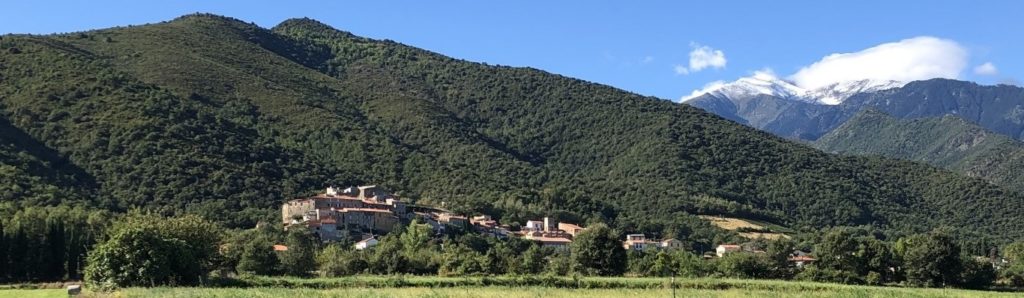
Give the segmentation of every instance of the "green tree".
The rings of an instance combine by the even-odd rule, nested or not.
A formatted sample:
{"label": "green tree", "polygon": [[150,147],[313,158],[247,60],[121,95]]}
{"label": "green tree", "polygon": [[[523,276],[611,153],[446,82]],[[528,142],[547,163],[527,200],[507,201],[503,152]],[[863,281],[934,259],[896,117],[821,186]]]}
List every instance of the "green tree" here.
{"label": "green tree", "polygon": [[288,230],[285,240],[285,244],[289,249],[280,253],[280,258],[281,268],[285,274],[296,276],[307,276],[316,266],[316,261],[317,237],[309,229],[301,228],[297,228]]}
{"label": "green tree", "polygon": [[658,251],[655,256],[654,262],[650,268],[648,275],[657,276],[674,276],[678,267],[675,260],[672,255],[665,251]]}
{"label": "green tree", "polygon": [[626,252],[616,234],[613,230],[606,225],[602,224],[596,224],[589,227],[574,238],[570,248],[574,267],[579,272],[587,274],[593,274],[606,276],[622,274],[626,269]]}
{"label": "green tree", "polygon": [[236,268],[236,272],[243,273],[261,275],[273,275],[279,272],[280,263],[278,255],[274,252],[273,248],[274,242],[266,237],[260,236],[248,240],[242,243],[241,251]]}
{"label": "green tree", "polygon": [[567,275],[573,271],[573,259],[569,253],[561,252],[556,252],[549,255],[549,260],[546,266],[545,271],[546,273],[554,275]]}
{"label": "green tree", "polygon": [[928,233],[913,235],[905,240],[905,250],[902,257],[907,280],[911,285],[933,287],[954,286],[960,283],[960,275],[963,270],[963,265],[960,254],[960,248],[946,230],[936,230]]}
{"label": "green tree", "polygon": [[991,263],[987,260],[976,260],[970,257],[966,257],[961,260],[963,265],[963,269],[960,275],[959,285],[965,288],[976,289],[985,289],[992,285],[996,279],[997,274]]}
{"label": "green tree", "polygon": [[111,229],[109,239],[96,247],[88,256],[85,279],[87,283],[103,288],[126,286],[191,285],[199,284],[214,267],[216,263],[218,242],[221,235],[218,226],[195,216],[188,216],[169,218],[138,214],[132,214],[117,220]]}
{"label": "green tree", "polygon": [[1004,246],[1002,250],[1002,255],[1009,263],[999,272],[1002,278],[1006,279],[1011,285],[1018,287],[1024,287],[1024,241],[1018,241]]}
{"label": "green tree", "polygon": [[731,253],[715,260],[716,269],[718,273],[723,276],[742,278],[767,278],[770,274],[771,261],[764,254],[744,253]]}
{"label": "green tree", "polygon": [[626,252],[627,258],[627,271],[631,274],[641,276],[648,275],[654,261],[654,254],[644,251],[630,250]]}
{"label": "green tree", "polygon": [[524,252],[519,265],[515,273],[526,274],[536,274],[543,271],[546,263],[545,255],[542,248],[538,245],[532,245]]}
{"label": "green tree", "polygon": [[370,269],[373,273],[380,274],[395,274],[405,272],[408,265],[408,261],[403,252],[401,243],[396,235],[393,233],[380,238],[378,244],[370,250],[371,257],[369,261]]}
{"label": "green tree", "polygon": [[673,253],[678,267],[677,271],[678,275],[688,277],[698,277],[705,276],[710,271],[708,268],[708,263],[699,256],[688,251],[677,251]]}
{"label": "green tree", "polygon": [[795,243],[791,240],[787,238],[781,238],[769,242],[766,249],[767,256],[770,262],[771,267],[769,269],[771,277],[776,278],[787,279],[793,277],[793,266],[789,259],[795,250]]}
{"label": "green tree", "polygon": [[347,276],[361,273],[367,269],[368,265],[361,252],[352,250],[346,246],[330,244],[318,253],[316,259],[319,270],[322,276],[327,277]]}
{"label": "green tree", "polygon": [[194,276],[182,276],[181,273],[193,272],[198,268],[187,267],[198,267],[187,243],[179,239],[161,237],[158,233],[135,227],[118,230],[108,241],[97,246],[89,255],[85,275],[86,282],[92,287],[103,289],[132,286],[186,285],[188,281],[196,280]]}
{"label": "green tree", "polygon": [[443,276],[454,276],[485,273],[484,262],[485,256],[466,246],[459,244],[445,245],[442,257],[443,260],[439,269],[439,274]]}

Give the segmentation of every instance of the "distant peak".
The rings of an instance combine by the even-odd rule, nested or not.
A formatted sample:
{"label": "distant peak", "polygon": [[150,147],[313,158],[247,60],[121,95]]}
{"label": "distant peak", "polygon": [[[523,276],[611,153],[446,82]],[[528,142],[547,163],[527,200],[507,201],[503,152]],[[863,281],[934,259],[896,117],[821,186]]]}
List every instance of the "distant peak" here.
{"label": "distant peak", "polygon": [[325,29],[334,29],[334,28],[317,20],[311,18],[305,17],[300,18],[291,18],[283,21],[274,27],[279,27],[283,26],[288,27],[307,27]]}
{"label": "distant peak", "polygon": [[862,80],[833,83],[824,87],[813,89],[805,89],[789,81],[779,78],[770,72],[759,71],[750,76],[741,78],[735,81],[727,83],[719,81],[706,85],[702,90],[696,90],[682,99],[682,103],[704,95],[709,95],[720,98],[737,99],[746,99],[764,95],[786,99],[824,105],[838,105],[848,98],[858,93],[879,91],[905,86],[905,82],[886,80]]}
{"label": "distant peak", "polygon": [[210,20],[227,22],[236,23],[243,23],[248,24],[248,23],[238,19],[230,17],[209,13],[206,13],[196,12],[198,13],[185,14],[170,21],[173,22],[181,22],[201,20]]}
{"label": "distant peak", "polygon": [[314,19],[304,17],[302,18],[293,18],[285,20],[272,28],[272,30],[276,32],[289,33],[304,32],[302,33],[329,34],[340,34],[347,37],[354,37],[351,33],[339,30],[329,25]]}

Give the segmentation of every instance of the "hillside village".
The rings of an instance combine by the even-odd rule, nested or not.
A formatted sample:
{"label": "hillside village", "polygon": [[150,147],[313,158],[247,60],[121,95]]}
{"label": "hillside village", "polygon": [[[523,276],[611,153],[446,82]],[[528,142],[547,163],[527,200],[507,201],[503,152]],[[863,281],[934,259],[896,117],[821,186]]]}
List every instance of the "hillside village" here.
{"label": "hillside village", "polygon": [[[360,239],[353,246],[359,250],[371,248],[378,243],[377,236],[392,232],[399,224],[406,224],[415,220],[428,224],[436,235],[451,233],[471,232],[486,236],[502,239],[513,237],[534,241],[544,247],[549,247],[557,251],[567,251],[575,236],[587,229],[574,223],[559,222],[547,217],[537,220],[528,220],[516,231],[511,225],[500,223],[489,215],[484,214],[468,217],[440,208],[407,204],[377,185],[342,188],[328,187],[325,192],[312,196],[293,199],[282,205],[282,221],[286,229],[297,228],[307,228],[323,242],[335,242],[347,239]],[[688,250],[683,242],[676,239],[648,239],[646,234],[627,234],[621,243],[626,251]],[[722,257],[726,254],[738,252],[765,253],[760,250],[737,244],[719,244],[713,252],[709,252],[704,257]],[[797,250],[790,260],[798,266],[817,261],[805,253]],[[288,249],[279,246],[278,250]]]}

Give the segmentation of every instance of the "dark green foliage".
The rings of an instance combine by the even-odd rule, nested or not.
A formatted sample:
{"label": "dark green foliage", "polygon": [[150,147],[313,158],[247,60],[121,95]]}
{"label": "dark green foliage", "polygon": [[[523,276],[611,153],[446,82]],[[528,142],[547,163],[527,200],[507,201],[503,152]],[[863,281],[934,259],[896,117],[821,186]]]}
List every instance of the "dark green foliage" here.
{"label": "dark green foliage", "polygon": [[983,289],[987,288],[993,284],[997,277],[997,273],[988,259],[980,260],[968,257],[961,260],[963,267],[960,277],[959,286],[964,288],[975,289]]}
{"label": "dark green foliage", "polygon": [[104,238],[107,222],[111,216],[108,212],[92,211],[77,207],[60,206],[62,207],[28,207],[16,211],[0,208],[0,282],[39,282],[69,280],[80,280],[83,274],[82,267],[85,262],[86,250]]}
{"label": "dark green foliage", "polygon": [[524,274],[537,274],[542,272],[545,267],[546,263],[545,255],[539,245],[531,245],[522,255],[520,266],[514,271],[511,273]]}
{"label": "dark green foliage", "polygon": [[274,242],[266,237],[258,237],[241,243],[242,245],[235,270],[240,273],[254,274],[259,275],[274,275],[279,273],[280,262],[278,254],[274,250]]}
{"label": "dark green foliage", "polygon": [[284,273],[293,276],[308,276],[316,267],[317,236],[312,233],[309,229],[295,228],[288,231],[283,244],[288,247],[288,250],[280,253],[280,262]]}
{"label": "dark green foliage", "polygon": [[828,152],[863,155],[878,155],[895,158],[924,162],[949,169],[963,174],[982,178],[1016,191],[1024,191],[1024,165],[1024,144],[1011,138],[991,132],[958,117],[950,116],[901,120],[875,110],[867,110],[858,114],[837,128],[814,142],[815,147]]}
{"label": "dark green foliage", "polygon": [[1011,285],[1018,287],[1024,287],[1024,241],[1017,241],[1003,247],[1001,251],[1002,257],[1009,263],[1004,265],[999,272],[1000,278],[1004,279]]}
{"label": "dark green foliage", "polygon": [[960,248],[953,239],[948,231],[938,230],[923,234],[915,235],[901,240],[897,245],[902,247],[897,249],[902,253],[903,264],[907,280],[911,284],[917,286],[934,287],[953,286],[961,284],[961,273],[966,272],[960,253]]}
{"label": "dark green foliage", "polygon": [[199,285],[212,269],[218,255],[217,251],[221,236],[219,229],[216,225],[193,216],[174,218],[162,218],[149,215],[136,214],[121,219],[111,228],[109,239],[98,245],[89,253],[84,279],[90,286],[102,289],[135,286],[182,285]]}
{"label": "dark green foliage", "polygon": [[[871,283],[876,284],[893,281],[894,277],[889,268],[895,266],[894,257],[888,243],[882,241],[863,229],[845,228],[834,228],[826,232],[816,246],[815,253],[818,259],[814,266],[820,269],[821,275],[810,275],[812,280],[860,284]],[[835,274],[841,271],[845,274]],[[834,277],[838,279],[827,280]],[[872,280],[866,280],[870,276]]]}
{"label": "dark green foliage", "polygon": [[626,252],[619,239],[619,235],[606,225],[602,224],[596,224],[590,226],[585,230],[577,235],[573,240],[570,247],[574,270],[586,274],[605,275],[619,275],[625,272],[627,265]]}
{"label": "dark green foliage", "polygon": [[729,253],[720,258],[714,260],[717,274],[729,277],[744,278],[766,278],[770,277],[771,260],[765,254],[743,253]]}
{"label": "dark green foliage", "polygon": [[355,275],[363,272],[368,266],[365,254],[354,250],[349,247],[331,244],[327,246],[318,253],[316,261],[321,275],[325,277],[333,277]]}

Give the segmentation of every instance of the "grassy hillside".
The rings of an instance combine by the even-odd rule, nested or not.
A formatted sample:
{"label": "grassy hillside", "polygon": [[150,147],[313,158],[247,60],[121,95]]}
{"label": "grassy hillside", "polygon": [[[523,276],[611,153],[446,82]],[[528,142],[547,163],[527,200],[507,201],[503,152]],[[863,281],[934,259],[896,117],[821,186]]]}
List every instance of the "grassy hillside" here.
{"label": "grassy hillside", "polygon": [[866,155],[876,155],[925,162],[972,176],[982,178],[1018,191],[1024,191],[1024,144],[999,134],[993,133],[957,117],[951,116],[902,120],[874,110],[865,110],[814,143],[816,147],[829,152]]}
{"label": "grassy hillside", "polygon": [[507,221],[549,215],[572,221],[609,220],[624,231],[669,231],[693,238],[691,227],[707,224],[691,214],[718,214],[772,221],[796,228],[869,224],[895,232],[920,231],[943,225],[1004,240],[1024,236],[1024,198],[984,182],[914,163],[872,158],[834,156],[748,128],[691,107],[533,69],[496,66],[463,61],[395,43],[358,37],[307,19],[289,20],[269,30],[223,16],[193,15],[158,24],[48,36],[3,36],[0,46],[0,116],[87,174],[76,186],[90,194],[82,199],[113,210],[142,207],[167,213],[194,212],[237,226],[272,217],[275,207],[289,197],[309,193],[329,184],[377,183],[419,203],[442,204],[459,210],[492,212]]}

